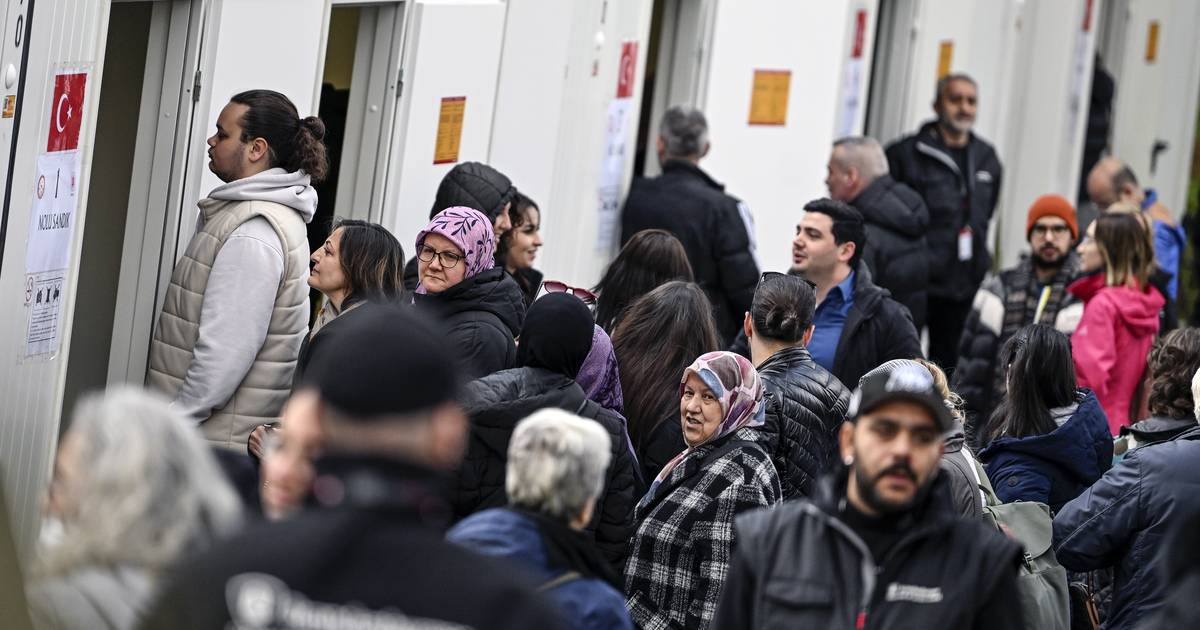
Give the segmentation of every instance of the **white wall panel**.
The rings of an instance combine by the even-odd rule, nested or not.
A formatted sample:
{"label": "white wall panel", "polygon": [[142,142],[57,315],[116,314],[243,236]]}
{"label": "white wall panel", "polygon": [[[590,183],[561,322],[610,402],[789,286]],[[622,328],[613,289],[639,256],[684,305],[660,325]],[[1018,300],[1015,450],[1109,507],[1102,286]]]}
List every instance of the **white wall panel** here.
{"label": "white wall panel", "polygon": [[[12,179],[11,203],[0,278],[0,389],[0,470],[10,507],[18,548],[27,556],[35,539],[40,500],[49,476],[58,431],[71,328],[84,219],[91,157],[109,6],[108,0],[37,0],[32,21],[24,98],[18,106],[22,111]],[[49,360],[23,361],[26,309],[23,303],[26,247],[38,155],[45,150],[50,127],[53,75],[60,63],[90,68],[79,145],[82,155],[76,220],[63,304],[59,355]]]}
{"label": "white wall panel", "polygon": [[[700,165],[716,179],[725,183],[729,193],[746,201],[755,217],[758,255],[765,270],[786,270],[790,265],[790,245],[805,202],[828,195],[823,182],[839,113],[843,55],[848,53],[853,30],[845,27],[860,6],[871,9],[867,24],[876,22],[872,5],[845,1],[804,3],[770,0],[727,0],[717,5],[705,91],[697,105],[706,112],[710,127],[711,152]],[[754,69],[791,70],[786,126],[752,126],[748,124]],[[864,73],[862,91],[865,96],[868,76]]]}

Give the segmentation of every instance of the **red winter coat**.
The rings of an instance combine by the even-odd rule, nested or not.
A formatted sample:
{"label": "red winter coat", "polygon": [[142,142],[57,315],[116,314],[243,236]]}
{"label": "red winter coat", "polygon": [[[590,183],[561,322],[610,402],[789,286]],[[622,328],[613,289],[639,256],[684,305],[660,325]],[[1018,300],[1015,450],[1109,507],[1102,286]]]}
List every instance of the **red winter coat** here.
{"label": "red winter coat", "polygon": [[1085,303],[1084,313],[1072,337],[1073,356],[1079,387],[1092,388],[1106,413],[1110,430],[1115,437],[1122,426],[1130,424],[1131,401],[1144,374],[1148,354],[1159,327],[1159,314],[1166,301],[1154,286],[1142,291],[1126,287],[1107,287],[1104,273],[1097,273],[1083,278],[1070,285],[1067,290]]}

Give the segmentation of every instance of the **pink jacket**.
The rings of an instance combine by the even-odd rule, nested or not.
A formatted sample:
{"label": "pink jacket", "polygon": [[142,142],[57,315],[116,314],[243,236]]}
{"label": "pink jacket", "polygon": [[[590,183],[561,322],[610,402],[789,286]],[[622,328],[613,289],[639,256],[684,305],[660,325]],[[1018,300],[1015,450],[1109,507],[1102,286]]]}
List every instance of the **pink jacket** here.
{"label": "pink jacket", "polygon": [[1130,410],[1132,399],[1145,371],[1149,351],[1159,328],[1159,314],[1165,303],[1163,296],[1155,287],[1140,291],[1126,287],[1106,287],[1103,272],[1081,278],[1067,289],[1085,303],[1084,313],[1072,337],[1073,357],[1079,386],[1091,388],[1107,414],[1109,427],[1115,437],[1122,426],[1130,424]]}

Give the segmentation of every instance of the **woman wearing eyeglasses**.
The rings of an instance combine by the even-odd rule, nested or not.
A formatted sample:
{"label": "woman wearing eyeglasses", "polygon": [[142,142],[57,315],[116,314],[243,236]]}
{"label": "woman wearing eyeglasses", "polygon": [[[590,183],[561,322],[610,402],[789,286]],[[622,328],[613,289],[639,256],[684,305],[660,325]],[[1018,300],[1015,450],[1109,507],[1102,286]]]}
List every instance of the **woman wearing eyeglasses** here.
{"label": "woman wearing eyeglasses", "polygon": [[519,285],[524,295],[526,306],[530,305],[536,297],[544,275],[532,266],[543,243],[540,232],[541,218],[540,209],[532,199],[518,191],[509,214],[513,228],[501,235],[499,243],[498,262],[504,265],[505,270]]}
{"label": "woman wearing eyeglasses", "polygon": [[516,366],[517,353],[514,338],[520,334],[525,314],[525,301],[519,285],[501,268],[494,266],[495,239],[490,220],[480,212],[467,207],[452,207],[439,212],[418,235],[416,241],[419,276],[414,302],[417,307],[434,315],[448,332],[448,346],[459,360],[466,379],[473,379]]}

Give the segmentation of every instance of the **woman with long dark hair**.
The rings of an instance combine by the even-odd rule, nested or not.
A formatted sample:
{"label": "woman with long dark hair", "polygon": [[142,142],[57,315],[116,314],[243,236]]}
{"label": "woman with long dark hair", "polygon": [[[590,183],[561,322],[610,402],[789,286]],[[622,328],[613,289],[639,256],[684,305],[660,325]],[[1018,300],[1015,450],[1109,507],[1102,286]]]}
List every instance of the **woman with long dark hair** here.
{"label": "woman with long dark hair", "polygon": [[617,359],[625,412],[632,442],[646,480],[653,479],[667,462],[686,446],[678,419],[678,375],[699,355],[719,349],[720,341],[707,297],[694,283],[671,281],[653,290],[632,304],[611,338]]}
{"label": "woman with long dark hair", "polygon": [[1055,511],[1089,487],[1111,467],[1113,447],[1107,419],[1096,396],[1088,389],[1077,389],[1070,340],[1066,335],[1049,326],[1037,324],[1025,327],[1008,340],[1002,350],[1000,359],[1007,368],[1007,394],[992,416],[985,431],[988,444],[979,454],[998,497],[1002,502],[1033,501],[1044,503]]}
{"label": "woman with long dark hair", "polygon": [[496,258],[498,264],[503,266],[505,270],[519,285],[524,295],[527,308],[536,299],[544,275],[532,266],[543,241],[540,232],[542,217],[539,207],[531,198],[517,191],[509,212],[512,228],[500,236]]}
{"label": "woman with long dark hair", "polygon": [[683,245],[675,236],[663,230],[651,229],[641,231],[633,235],[606,270],[602,278],[592,291],[598,295],[596,306],[596,323],[610,334],[614,333],[627,309],[639,298],[665,283],[675,280],[693,282],[693,274]]}
{"label": "woman with long dark hair", "polygon": [[1084,302],[1084,313],[1072,337],[1073,355],[1079,386],[1092,388],[1104,408],[1112,436],[1131,421],[1131,403],[1145,372],[1147,355],[1160,328],[1160,314],[1165,304],[1164,296],[1149,281],[1155,269],[1154,246],[1146,220],[1142,215],[1109,213],[1100,216],[1089,226],[1087,234],[1078,247],[1081,272],[1096,272],[1069,285],[1068,290]]}

